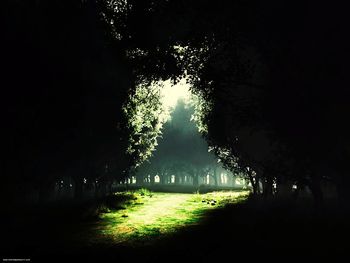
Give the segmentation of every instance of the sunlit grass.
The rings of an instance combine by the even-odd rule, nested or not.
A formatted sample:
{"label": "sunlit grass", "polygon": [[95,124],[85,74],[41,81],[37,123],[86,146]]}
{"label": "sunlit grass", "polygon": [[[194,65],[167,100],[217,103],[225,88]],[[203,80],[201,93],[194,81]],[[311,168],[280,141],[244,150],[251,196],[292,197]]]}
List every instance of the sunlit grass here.
{"label": "sunlit grass", "polygon": [[104,213],[100,217],[101,220],[98,226],[98,230],[99,234],[106,238],[111,239],[116,243],[123,242],[135,242],[140,241],[144,242],[153,240],[162,236],[173,233],[184,227],[198,224],[208,211],[222,207],[228,203],[232,203],[239,202],[245,199],[248,195],[247,191],[239,192],[216,192],[204,194],[159,193],[145,194],[141,192],[134,194],[134,200],[125,203],[123,209]]}

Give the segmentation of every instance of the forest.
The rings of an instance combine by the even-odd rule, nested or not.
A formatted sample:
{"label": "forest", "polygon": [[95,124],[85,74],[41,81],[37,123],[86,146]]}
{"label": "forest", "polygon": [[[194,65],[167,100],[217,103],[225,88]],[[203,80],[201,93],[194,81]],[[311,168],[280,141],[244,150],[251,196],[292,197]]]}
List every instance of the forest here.
{"label": "forest", "polygon": [[348,169],[350,150],[348,61],[349,57],[348,16],[345,4],[319,1],[169,0],[2,0],[0,13],[1,41],[1,135],[0,186],[3,260],[36,261],[54,257],[63,260],[74,257],[93,260],[166,261],[173,254],[173,260],[214,261],[237,257],[267,259],[299,258],[305,254],[314,259],[318,258],[344,256],[350,247],[344,239],[350,234],[350,177]]}

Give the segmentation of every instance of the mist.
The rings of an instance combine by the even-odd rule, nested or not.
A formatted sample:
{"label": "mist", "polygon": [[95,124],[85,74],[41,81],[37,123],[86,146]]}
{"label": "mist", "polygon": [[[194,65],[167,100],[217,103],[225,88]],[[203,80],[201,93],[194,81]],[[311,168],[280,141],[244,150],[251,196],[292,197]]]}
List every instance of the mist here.
{"label": "mist", "polygon": [[223,168],[222,164],[214,153],[209,151],[209,147],[192,118],[195,109],[190,103],[185,101],[184,98],[179,98],[173,108],[170,117],[163,127],[162,134],[158,139],[158,144],[153,155],[140,166],[132,177],[127,180],[128,183],[144,186],[150,186],[154,188],[162,188],[175,191],[192,191],[200,188],[200,190],[218,188],[216,189],[239,188],[246,187],[246,184],[241,184],[239,178],[231,172]]}

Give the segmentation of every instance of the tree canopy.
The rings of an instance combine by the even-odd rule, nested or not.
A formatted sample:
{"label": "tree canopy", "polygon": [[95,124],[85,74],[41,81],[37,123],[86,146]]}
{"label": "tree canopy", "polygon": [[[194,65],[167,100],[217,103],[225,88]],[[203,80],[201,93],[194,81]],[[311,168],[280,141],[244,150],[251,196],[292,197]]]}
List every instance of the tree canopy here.
{"label": "tree canopy", "polygon": [[[7,0],[2,4],[3,32],[2,50],[3,86],[7,87],[1,103],[4,127],[1,167],[6,182],[16,187],[18,180],[33,182],[45,189],[46,181],[53,181],[61,171],[72,170],[78,184],[84,177],[112,160],[117,166],[119,176],[126,176],[127,170],[140,160],[146,160],[155,146],[155,139],[159,133],[159,120],[153,115],[160,111],[156,93],[150,107],[139,106],[138,93],[152,93],[152,83],[169,79],[175,82],[186,76],[193,92],[201,98],[196,107],[202,109],[196,117],[207,143],[230,169],[253,169],[261,180],[267,182],[291,180],[311,188],[317,200],[322,201],[320,181],[329,180],[337,185],[340,196],[344,199],[349,198],[344,189],[350,182],[347,169],[350,152],[347,120],[349,115],[347,72],[348,45],[345,8],[334,5],[330,6],[318,1],[222,1],[218,3],[210,0],[149,0],[43,1],[39,0],[13,1]],[[145,118],[142,122],[128,118],[140,114]],[[135,156],[123,154],[127,149]],[[127,114],[136,110],[136,115]]]}

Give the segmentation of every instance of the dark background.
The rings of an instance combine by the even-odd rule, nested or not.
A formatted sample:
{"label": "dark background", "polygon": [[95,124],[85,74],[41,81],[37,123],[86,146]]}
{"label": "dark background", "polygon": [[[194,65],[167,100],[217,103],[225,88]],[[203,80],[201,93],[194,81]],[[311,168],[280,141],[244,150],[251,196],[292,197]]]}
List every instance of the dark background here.
{"label": "dark background", "polygon": [[[271,187],[274,181],[281,186],[292,183],[310,190],[316,213],[322,226],[330,226],[326,232],[334,239],[340,229],[348,229],[345,222],[348,215],[350,178],[348,168],[350,153],[348,65],[349,61],[348,16],[346,5],[332,1],[131,1],[132,6],[127,16],[113,11],[102,1],[54,0],[50,1],[32,0],[14,1],[6,0],[1,2],[1,56],[0,103],[1,121],[0,196],[5,220],[12,211],[18,211],[29,204],[46,203],[56,183],[69,176],[74,188],[74,198],[78,199],[83,195],[82,180],[99,178],[106,163],[114,167],[112,173],[102,177],[106,184],[126,177],[135,160],[125,155],[130,131],[121,107],[133,91],[139,77],[149,80],[179,78],[185,71],[195,77],[191,80],[194,92],[200,92],[214,107],[203,117],[209,128],[205,138],[219,157],[223,148],[230,150],[231,155],[224,160],[227,168],[236,171],[231,158],[238,156],[241,171],[250,166],[257,171],[257,176],[266,186],[263,195],[277,196]],[[174,57],[174,45],[188,46],[189,50],[183,61],[178,64]],[[311,228],[312,219],[301,230],[309,229],[313,238],[307,246],[318,253],[317,230]],[[268,228],[279,223],[270,223],[277,210],[266,209],[266,222]],[[346,251],[347,242],[334,244],[328,239],[331,248]],[[128,52],[137,48],[148,54],[131,58]],[[270,248],[267,241],[263,246],[258,241],[251,247]],[[335,217],[343,222],[334,232],[330,230],[337,225]],[[282,240],[296,244],[283,235]],[[202,47],[209,48],[207,52],[200,51]],[[324,208],[327,216],[321,217]]]}

